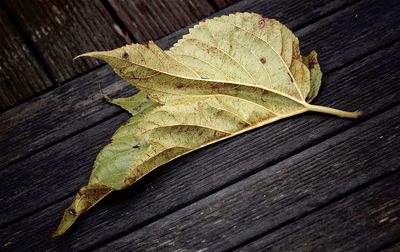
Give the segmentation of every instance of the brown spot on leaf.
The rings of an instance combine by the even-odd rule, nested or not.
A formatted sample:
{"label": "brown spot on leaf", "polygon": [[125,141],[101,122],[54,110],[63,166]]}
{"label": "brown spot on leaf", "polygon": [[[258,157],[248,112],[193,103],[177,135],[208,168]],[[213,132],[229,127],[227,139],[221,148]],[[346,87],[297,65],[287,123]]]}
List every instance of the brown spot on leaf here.
{"label": "brown spot on leaf", "polygon": [[73,209],[68,209],[68,213],[74,217],[76,216],[76,211]]}
{"label": "brown spot on leaf", "polygon": [[218,83],[212,83],[211,85],[211,89],[216,92],[217,92],[221,89],[221,85]]}
{"label": "brown spot on leaf", "polygon": [[129,58],[129,54],[126,52],[124,52],[122,56],[123,59],[128,60]]}
{"label": "brown spot on leaf", "polygon": [[125,178],[124,181],[123,189],[124,188],[125,188],[137,181],[139,178],[138,176],[134,175],[135,176]]}
{"label": "brown spot on leaf", "polygon": [[261,63],[264,64],[266,63],[266,59],[267,58],[263,57],[261,58],[260,59]]}
{"label": "brown spot on leaf", "polygon": [[265,25],[265,20],[264,19],[260,19],[258,22],[258,26],[261,30]]}
{"label": "brown spot on leaf", "polygon": [[296,49],[293,53],[293,59],[297,60],[300,59],[300,54]]}
{"label": "brown spot on leaf", "polygon": [[177,84],[176,88],[180,89],[184,87],[184,85],[182,84]]}
{"label": "brown spot on leaf", "polygon": [[315,57],[310,57],[309,60],[308,64],[309,62],[309,69],[313,69],[316,64],[318,64],[317,58]]}

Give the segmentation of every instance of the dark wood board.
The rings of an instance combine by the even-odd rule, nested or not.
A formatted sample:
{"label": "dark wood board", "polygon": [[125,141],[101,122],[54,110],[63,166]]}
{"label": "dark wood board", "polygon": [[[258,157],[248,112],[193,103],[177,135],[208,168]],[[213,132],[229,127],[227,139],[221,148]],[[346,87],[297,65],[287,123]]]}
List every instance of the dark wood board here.
{"label": "dark wood board", "polygon": [[[0,243],[2,249],[17,250],[76,250],[101,248],[106,245],[105,249],[166,248],[239,248],[259,238],[267,237],[297,223],[307,223],[323,233],[324,225],[306,221],[337,204],[337,200],[354,195],[395,174],[399,163],[399,94],[397,61],[400,44],[397,37],[389,34],[398,32],[395,20],[396,3],[375,7],[362,1],[352,6],[343,5],[336,13],[326,12],[320,21],[312,20],[296,27],[304,28],[297,32],[306,41],[302,47],[309,49],[314,33],[320,30],[317,26],[324,27],[317,44],[328,53],[321,61],[329,63],[323,89],[317,103],[348,109],[365,108],[366,118],[355,122],[314,114],[288,119],[193,153],[162,167],[128,190],[114,194],[80,220],[68,235],[56,241],[49,240],[48,233],[55,227],[63,209],[69,204],[72,195],[87,179],[91,165],[97,152],[108,141],[109,135],[128,117],[112,106],[108,115],[101,115],[102,108],[88,113],[85,109],[90,99],[69,111],[77,111],[93,119],[84,127],[77,128],[73,137],[67,133],[59,140],[47,143],[31,151],[29,156],[0,171],[1,213]],[[382,239],[370,239],[371,249],[392,248],[398,240],[398,223],[386,233],[378,232]],[[366,13],[374,11],[389,18],[381,20],[386,24],[368,23]],[[121,93],[112,74],[104,86],[108,94]],[[369,25],[368,36],[381,38],[372,42],[361,33],[351,30]],[[348,32],[339,36],[324,20],[333,24],[339,24],[337,28]],[[356,241],[368,233],[361,226],[353,237]],[[185,28],[162,40],[165,46]],[[346,248],[355,244],[349,240],[337,245]],[[362,23],[352,22],[352,18],[364,17]],[[96,90],[94,101],[100,101],[100,92]],[[268,199],[261,198],[259,192],[267,192]],[[94,70],[88,79],[99,78]],[[331,43],[345,49],[336,51]],[[291,234],[293,239],[300,241],[296,234]],[[103,74],[109,76],[105,66]],[[331,60],[340,56],[340,61]],[[74,86],[69,94],[72,98]],[[72,125],[67,131],[75,130]],[[366,221],[368,227],[375,228]],[[380,28],[388,25],[386,30]]]}
{"label": "dark wood board", "polygon": [[[124,251],[128,249],[135,251],[160,251],[193,250],[226,251],[256,234],[261,230],[265,230],[287,220],[299,213],[315,207],[307,205],[316,203],[306,200],[315,192],[315,188],[294,188],[296,192],[276,188],[276,186],[289,187],[292,182],[275,181],[275,187],[268,178],[263,176],[263,181],[250,181],[258,184],[249,185],[239,188],[232,188],[230,192],[219,192],[211,199],[199,201],[198,205],[175,213],[170,216],[111,243],[97,251]],[[238,251],[373,251],[397,238],[400,231],[400,200],[398,196],[400,192],[400,170],[395,174],[318,211],[273,232],[269,235]],[[322,172],[305,175],[308,180],[298,179],[308,185],[313,186],[312,180],[319,180]],[[325,197],[325,194],[318,191],[319,195],[315,196]],[[335,179],[330,179],[330,183],[336,183]]]}
{"label": "dark wood board", "polygon": [[[78,135],[70,141],[65,141],[20,163],[11,169],[7,169],[1,175],[4,194],[1,218],[9,221],[21,215],[33,215],[4,228],[9,232],[3,237],[14,237],[14,241],[19,241],[18,231],[24,230],[23,235],[35,234],[36,242],[31,241],[23,246],[73,246],[77,248],[83,246],[90,246],[130,230],[135,229],[220,189],[308,147],[323,139],[333,135],[357,122],[313,114],[310,114],[280,122],[259,129],[239,137],[209,147],[179,159],[151,174],[130,189],[115,194],[98,207],[89,212],[71,231],[57,243],[52,243],[47,236],[50,229],[56,226],[58,220],[55,216],[61,216],[62,209],[70,203],[71,197],[63,201],[63,197],[67,197],[85,183],[96,153],[105,139],[97,136],[111,134],[113,128],[126,118],[118,115],[119,121],[110,120]],[[321,94],[321,99],[328,105],[335,104],[339,107],[363,108],[368,117],[398,103],[400,88],[395,84],[399,74],[396,67],[400,44],[400,42],[353,64],[327,75],[324,83],[326,87]],[[29,170],[31,164],[38,164],[37,170]],[[29,176],[34,185],[21,179]],[[334,89],[336,83],[341,83],[341,90]],[[50,207],[46,207],[62,199],[62,201]],[[379,79],[381,86],[373,85]],[[14,212],[13,216],[8,215],[9,210]],[[380,61],[380,66],[373,63]],[[375,97],[376,92],[381,96]],[[92,239],[95,232],[96,239]]]}
{"label": "dark wood board", "polygon": [[124,41],[113,28],[116,24],[106,10],[100,0],[91,1],[87,0],[82,1],[74,0],[73,1],[63,0],[29,1],[19,0],[5,0],[4,3],[22,28],[41,57],[46,67],[50,72],[54,80],[58,83],[64,82],[84,73],[102,63],[92,59],[84,59],[77,61],[73,61],[73,58],[87,51],[112,49],[123,45]]}
{"label": "dark wood board", "polygon": [[391,245],[384,248],[385,249],[383,249],[379,251],[386,252],[396,252],[400,251],[400,242],[398,242],[396,243]]}
{"label": "dark wood board", "polygon": [[[116,91],[121,84],[120,90],[128,86],[122,82],[116,83],[116,79],[110,69],[102,68],[87,76],[73,81],[47,94],[0,115],[0,147],[5,150],[0,158],[0,166],[4,166],[38,151],[49,145],[53,144],[70,135],[75,134],[111,116],[116,112],[115,108],[104,102],[100,95],[98,82],[104,88],[104,92],[110,96],[117,96]],[[281,20],[285,21],[284,15],[292,27],[299,27],[318,16],[322,16],[329,12],[345,6],[351,1],[321,1],[315,6],[302,5],[297,8],[287,8],[289,12],[280,12]],[[268,6],[262,1],[243,1],[229,7],[219,14],[240,11],[255,11],[267,16],[281,9],[278,3],[283,1],[270,1]],[[176,41],[181,35],[182,31],[187,29],[183,29],[158,41],[159,45],[164,48],[168,47],[172,41]],[[393,39],[391,38],[387,40],[367,41],[365,48],[366,51],[379,47]],[[310,49],[314,41],[306,36],[301,39],[303,45],[309,44]],[[335,65],[324,64],[324,72],[341,65]],[[30,131],[29,139],[19,137],[22,133]],[[50,120],[49,114],[58,116],[56,120]],[[367,28],[363,28],[355,36],[363,34]],[[75,104],[79,104],[79,114],[75,112]],[[330,34],[328,34],[327,42],[340,43],[340,41],[329,41]],[[307,11],[312,7],[320,11],[312,12]],[[100,76],[97,80],[90,81],[94,76]],[[292,1],[288,1],[286,5],[291,6]],[[66,102],[60,105],[60,99]],[[111,84],[110,92],[106,92]],[[30,130],[35,125],[35,131]],[[102,75],[105,80],[100,80]],[[382,34],[374,34],[379,37]],[[84,96],[81,91],[85,90]],[[11,143],[8,139],[13,139]]]}
{"label": "dark wood board", "polygon": [[400,234],[400,172],[398,169],[392,176],[388,177],[333,204],[307,216],[267,235],[239,249],[241,251],[358,251],[375,251],[386,244],[390,243],[399,238]]}
{"label": "dark wood board", "polygon": [[2,8],[0,8],[0,63],[0,112],[21,102],[39,93],[53,85],[46,73],[33,54],[26,43],[18,33],[10,18]]}
{"label": "dark wood board", "polygon": [[104,66],[99,69],[74,80],[69,83],[33,99],[33,100],[0,114],[0,148],[2,152],[0,159],[0,165],[3,169],[9,163],[46,148],[57,142],[70,136],[72,132],[76,133],[107,119],[121,112],[120,109],[107,103],[103,97],[103,94],[113,96],[127,96],[136,92],[134,88],[126,82],[122,80],[113,73],[110,67]]}
{"label": "dark wood board", "polygon": [[[212,190],[210,195],[202,199],[194,198],[196,202],[180,209],[174,206],[184,194],[192,194],[230,175],[225,173],[212,176],[201,171],[201,164],[212,166],[216,155],[207,154],[214,158],[204,163],[204,156],[188,164],[179,162],[172,167],[168,165],[162,170],[152,174],[132,188],[110,198],[100,207],[80,221],[68,235],[52,242],[47,236],[49,226],[57,221],[51,218],[68,202],[63,201],[3,229],[0,233],[0,239],[9,244],[8,249],[31,250],[44,248],[54,250],[62,248],[69,250],[81,250],[99,242],[136,230],[109,245],[108,250],[139,250],[154,248],[158,250],[184,248],[201,249],[207,246],[210,251],[233,247],[249,239],[255,235],[264,233],[283,223],[296,218],[371,181],[392,173],[398,166],[400,157],[395,154],[400,145],[400,126],[396,123],[400,118],[400,105],[338,135],[301,152],[270,167],[262,166],[260,171],[248,177],[244,177],[222,190]],[[159,209],[173,207],[166,217],[153,222]],[[193,165],[190,182],[185,175],[185,168],[189,165]],[[154,217],[141,224],[137,222],[152,215]],[[35,237],[31,240],[23,240],[25,236]],[[373,141],[375,148],[370,148]],[[377,131],[377,126],[383,130]]]}
{"label": "dark wood board", "polygon": [[179,29],[185,26],[193,23],[209,15],[215,11],[207,0],[176,0],[172,1],[166,0],[139,0],[135,1],[125,0],[107,0],[117,15],[121,20],[124,26],[128,31],[133,41],[142,42],[158,39]]}
{"label": "dark wood board", "polygon": [[221,9],[236,2],[238,2],[238,0],[209,0],[209,1],[212,6],[216,6],[213,8],[217,9]]}

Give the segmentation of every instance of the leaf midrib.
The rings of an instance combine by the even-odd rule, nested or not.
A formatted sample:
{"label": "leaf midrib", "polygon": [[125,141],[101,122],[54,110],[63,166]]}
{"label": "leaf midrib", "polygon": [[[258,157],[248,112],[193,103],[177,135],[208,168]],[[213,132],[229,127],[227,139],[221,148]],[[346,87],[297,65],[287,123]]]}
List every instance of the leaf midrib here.
{"label": "leaf midrib", "polygon": [[[307,106],[307,103],[304,101],[302,101],[281,92],[261,86],[245,83],[234,81],[219,80],[209,79],[205,79],[183,76],[167,72],[151,67],[136,62],[128,61],[131,63],[144,68],[159,72],[159,73],[178,78],[188,80],[207,82],[222,83],[238,85],[261,89],[266,91],[271,92],[286,98],[294,101],[304,106]],[[106,55],[108,56],[105,57],[108,57],[116,59],[121,61],[126,62],[126,61],[119,58],[120,57]],[[90,54],[94,53],[98,53],[97,52],[94,52],[85,54],[81,55],[83,56],[91,56]],[[167,93],[168,92],[155,90],[153,89],[155,91],[163,93]],[[144,88],[149,89],[148,87],[144,87]],[[190,95],[186,95],[184,96],[188,96]],[[144,78],[146,77],[141,77]]]}

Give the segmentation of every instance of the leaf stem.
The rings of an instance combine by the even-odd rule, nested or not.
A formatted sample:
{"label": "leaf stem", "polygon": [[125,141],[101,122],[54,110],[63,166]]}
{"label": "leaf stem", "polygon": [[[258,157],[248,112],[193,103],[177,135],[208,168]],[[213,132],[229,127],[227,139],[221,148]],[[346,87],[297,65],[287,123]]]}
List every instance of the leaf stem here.
{"label": "leaf stem", "polygon": [[308,110],[316,112],[324,113],[328,114],[335,115],[342,118],[350,118],[355,119],[359,118],[364,114],[360,111],[358,111],[350,112],[336,109],[323,106],[314,105],[310,104],[307,104],[306,107]]}

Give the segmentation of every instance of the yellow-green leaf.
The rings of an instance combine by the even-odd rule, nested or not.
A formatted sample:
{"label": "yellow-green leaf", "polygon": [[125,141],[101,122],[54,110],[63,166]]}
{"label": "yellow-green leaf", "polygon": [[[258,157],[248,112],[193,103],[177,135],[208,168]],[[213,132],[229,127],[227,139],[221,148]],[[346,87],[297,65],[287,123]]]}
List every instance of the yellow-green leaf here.
{"label": "yellow-green leaf", "polygon": [[322,74],[314,51],[306,57],[301,57],[298,39],[289,29],[276,20],[264,18],[255,13],[237,13],[204,21],[194,27],[168,51],[163,51],[154,43],[129,45],[110,51],[87,53],[81,56],[89,56],[104,60],[112,66],[117,74],[139,88],[141,92],[129,98],[120,98],[112,101],[132,114],[132,118],[115,133],[110,144],[105,147],[98,155],[88,184],[81,189],[70,206],[65,212],[62,221],[53,236],[62,235],[80,215],[89,209],[112,191],[122,189],[132,184],[156,168],[178,157],[197,149],[281,119],[309,111],[321,112],[349,118],[358,118],[360,112],[349,112],[308,104],[317,95],[321,82]]}

